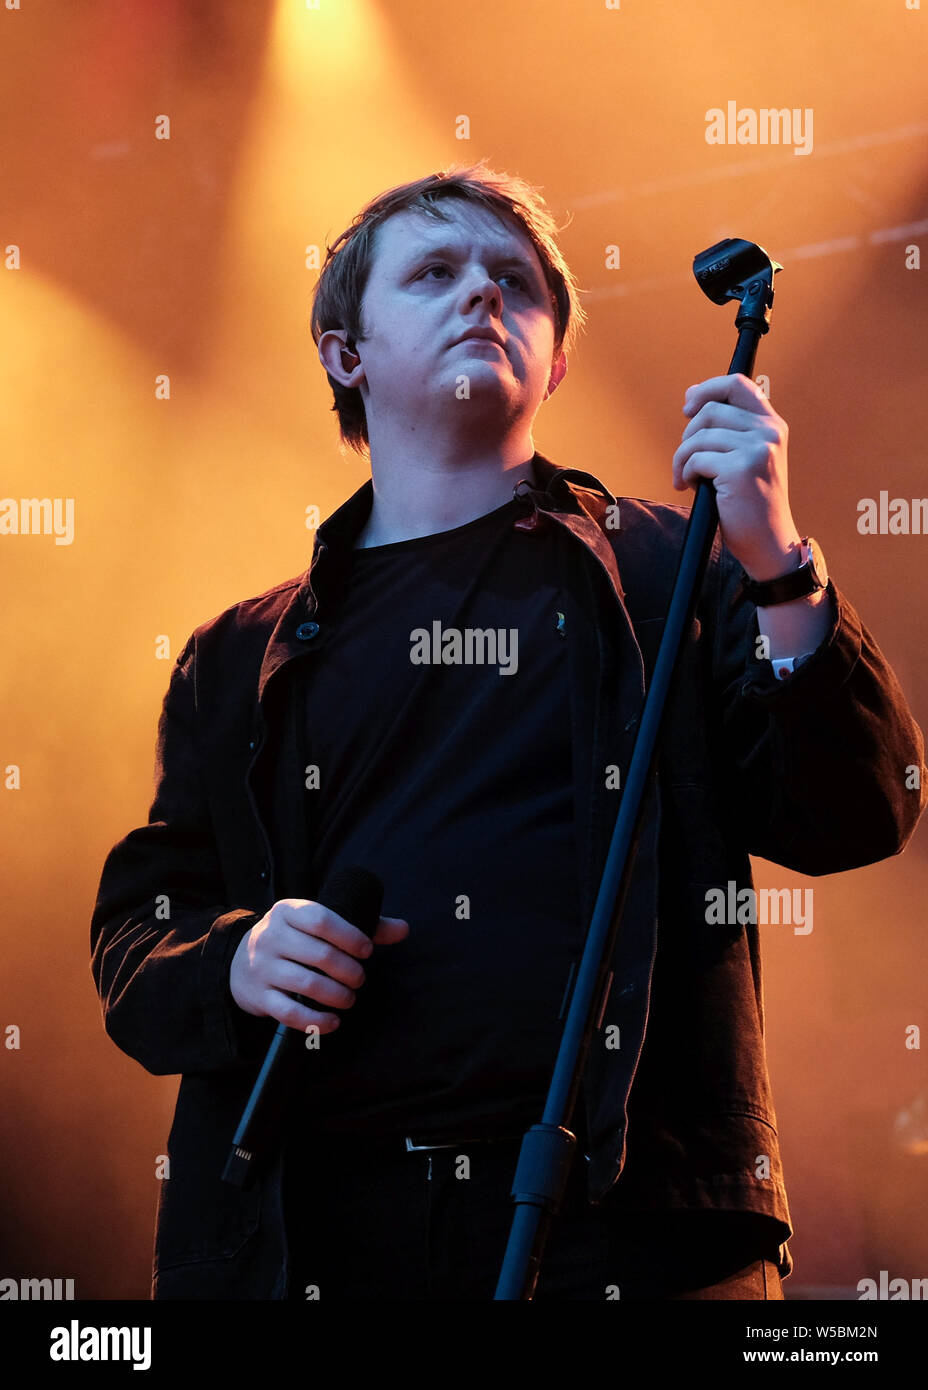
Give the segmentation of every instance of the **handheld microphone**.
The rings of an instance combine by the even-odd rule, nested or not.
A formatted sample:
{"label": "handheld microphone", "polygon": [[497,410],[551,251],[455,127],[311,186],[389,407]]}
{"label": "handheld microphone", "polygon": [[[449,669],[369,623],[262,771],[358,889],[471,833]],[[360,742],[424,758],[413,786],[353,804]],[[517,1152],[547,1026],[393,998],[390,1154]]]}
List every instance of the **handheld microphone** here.
{"label": "handheld microphone", "polygon": [[[270,1045],[232,1141],[231,1151],[222,1175],[224,1181],[241,1188],[248,1184],[257,1150],[261,1119],[274,1077],[280,1073],[282,1060],[295,1039],[303,1036],[300,1030],[280,1023]],[[376,875],[359,866],[348,866],[333,873],[320,890],[317,901],[358,928],[371,938],[374,934],[382,912],[383,883]]]}

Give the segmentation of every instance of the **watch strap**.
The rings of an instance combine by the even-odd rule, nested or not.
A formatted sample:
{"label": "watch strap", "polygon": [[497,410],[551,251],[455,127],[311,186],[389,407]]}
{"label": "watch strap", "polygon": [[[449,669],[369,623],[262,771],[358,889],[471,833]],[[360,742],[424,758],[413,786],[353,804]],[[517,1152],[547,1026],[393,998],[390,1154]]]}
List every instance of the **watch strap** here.
{"label": "watch strap", "polygon": [[755,581],[742,569],[742,585],[745,595],[757,606],[771,606],[806,596],[815,592],[823,586],[814,566],[810,538],[806,537],[800,541],[801,564],[797,568],[782,576],[766,581]]}

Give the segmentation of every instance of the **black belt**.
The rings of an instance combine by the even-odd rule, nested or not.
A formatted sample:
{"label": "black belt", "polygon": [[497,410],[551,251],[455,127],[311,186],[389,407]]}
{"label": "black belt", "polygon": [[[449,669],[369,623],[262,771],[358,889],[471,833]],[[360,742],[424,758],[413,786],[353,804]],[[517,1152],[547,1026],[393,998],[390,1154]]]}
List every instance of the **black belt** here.
{"label": "black belt", "polygon": [[[452,1149],[460,1152],[471,1146],[489,1144],[505,1144],[514,1145],[524,1137],[525,1130],[498,1135],[475,1135],[448,1140],[425,1134],[397,1136],[374,1135],[318,1129],[312,1133],[312,1137],[322,1140],[328,1148],[349,1149],[357,1151],[372,1151],[386,1156],[417,1152],[431,1153],[440,1150]],[[581,1133],[578,1137],[578,1150],[583,1153],[583,1157],[589,1161],[588,1148]]]}
{"label": "black belt", "polygon": [[478,1136],[468,1139],[463,1138],[453,1141],[429,1142],[421,1142],[421,1136],[415,1139],[411,1136],[404,1136],[402,1141],[407,1151],[432,1151],[438,1149],[452,1148],[459,1149],[479,1143],[512,1143],[521,1138],[521,1133],[496,1136]]}

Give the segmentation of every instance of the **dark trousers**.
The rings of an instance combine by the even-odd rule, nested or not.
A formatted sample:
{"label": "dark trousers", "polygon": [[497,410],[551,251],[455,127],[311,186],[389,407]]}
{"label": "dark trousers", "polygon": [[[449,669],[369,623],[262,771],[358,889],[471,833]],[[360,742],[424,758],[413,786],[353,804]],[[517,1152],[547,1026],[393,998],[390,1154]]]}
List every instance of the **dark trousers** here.
{"label": "dark trousers", "polygon": [[[406,1151],[403,1141],[354,1141],[319,1134],[291,1148],[285,1173],[284,1203],[291,1258],[290,1299],[492,1301],[515,1209],[509,1195],[522,1138],[466,1143],[429,1151]],[[586,1161],[578,1147],[561,1210],[549,1233],[533,1300],[686,1299],[783,1300],[774,1249],[764,1219],[748,1213],[685,1211],[628,1215],[607,1202],[595,1207],[586,1199]]]}

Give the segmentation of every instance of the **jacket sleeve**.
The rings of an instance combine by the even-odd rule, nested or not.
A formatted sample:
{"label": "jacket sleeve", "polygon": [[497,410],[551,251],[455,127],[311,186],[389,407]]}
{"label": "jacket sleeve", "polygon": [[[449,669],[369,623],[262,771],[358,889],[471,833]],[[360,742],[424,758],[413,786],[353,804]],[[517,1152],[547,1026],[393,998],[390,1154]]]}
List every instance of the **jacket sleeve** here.
{"label": "jacket sleeve", "polygon": [[871,864],[901,852],[911,838],[928,798],[923,734],[912,716],[896,676],[854,607],[830,579],[827,590],[833,603],[832,627],[813,655],[784,680],[775,678],[770,661],[757,656],[757,609],[740,591],[741,566],[719,539],[721,559],[713,566],[716,598],[713,668],[718,711],[723,807],[749,853],[815,877]]}
{"label": "jacket sleeve", "polygon": [[232,958],[243,935],[265,914],[248,905],[230,905],[225,899],[223,878],[216,850],[197,741],[193,670],[195,634],[177,658],[159,718],[155,765],[155,793],[146,825],[133,829],[111,849],[105,860],[91,923],[91,971],[101,1001],[105,1030],[121,1049],[155,1075],[217,1071],[256,1061],[270,1042],[276,1025],[272,1019],[248,1015],[236,1005],[228,986]]}

